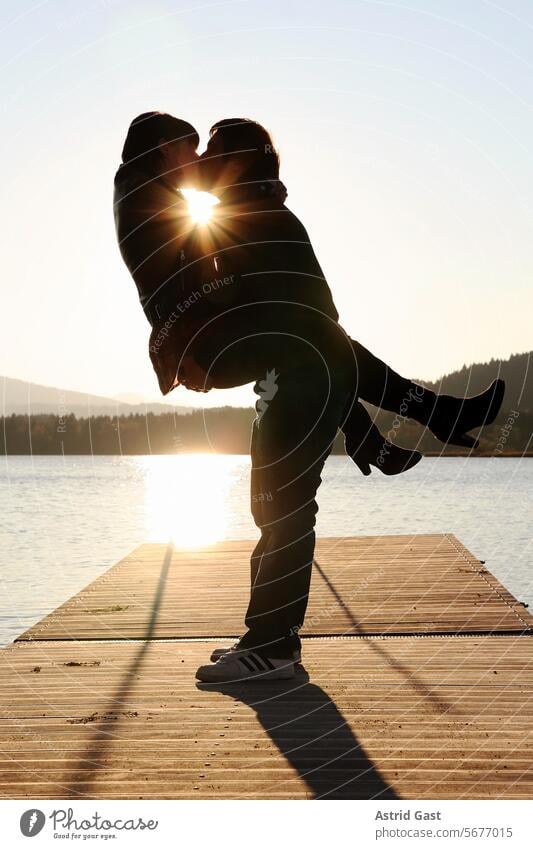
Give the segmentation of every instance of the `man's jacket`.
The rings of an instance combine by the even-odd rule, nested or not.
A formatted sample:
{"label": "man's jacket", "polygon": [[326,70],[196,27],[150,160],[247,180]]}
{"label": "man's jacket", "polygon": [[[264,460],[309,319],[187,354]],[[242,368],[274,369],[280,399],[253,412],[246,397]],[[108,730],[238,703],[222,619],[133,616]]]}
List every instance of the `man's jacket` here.
{"label": "man's jacket", "polygon": [[219,299],[210,315],[205,313],[190,344],[191,353],[203,369],[209,372],[214,386],[230,386],[255,380],[275,365],[283,368],[317,360],[317,353],[331,363],[340,361],[345,336],[338,324],[338,314],[328,285],[313,249],[307,232],[297,217],[273,194],[261,194],[256,187],[245,187],[234,191],[215,207],[212,220],[203,230],[202,254],[215,258],[219,279],[233,281],[221,287],[226,301],[217,292]]}

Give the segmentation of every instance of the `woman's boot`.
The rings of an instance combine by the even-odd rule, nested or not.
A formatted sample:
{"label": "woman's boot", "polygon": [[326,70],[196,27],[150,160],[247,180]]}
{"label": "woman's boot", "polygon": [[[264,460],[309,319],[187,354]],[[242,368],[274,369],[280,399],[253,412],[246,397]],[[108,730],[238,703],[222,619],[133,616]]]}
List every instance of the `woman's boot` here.
{"label": "woman's boot", "polygon": [[356,391],[359,398],[381,408],[412,419],[428,427],[438,439],[445,443],[475,448],[479,444],[474,438],[466,435],[469,430],[493,423],[500,409],[505,391],[505,382],[498,378],[481,394],[468,398],[459,398],[448,395],[439,395],[400,375],[355,340],[350,340],[356,366]]}
{"label": "woman's boot", "polygon": [[501,407],[505,391],[505,382],[501,379],[496,379],[483,393],[467,398],[460,398],[448,395],[437,395],[424,389],[418,396],[417,400],[409,405],[407,415],[427,426],[441,442],[465,447],[478,448],[479,441],[466,433],[472,429],[491,424],[496,417]]}
{"label": "woman's boot", "polygon": [[359,402],[354,401],[342,428],[345,438],[345,446],[346,452],[356,464],[364,475],[371,475],[371,464],[387,475],[394,475],[399,474],[411,468],[421,460],[422,456],[418,451],[412,451],[401,447],[384,438],[372,420],[366,409]]}

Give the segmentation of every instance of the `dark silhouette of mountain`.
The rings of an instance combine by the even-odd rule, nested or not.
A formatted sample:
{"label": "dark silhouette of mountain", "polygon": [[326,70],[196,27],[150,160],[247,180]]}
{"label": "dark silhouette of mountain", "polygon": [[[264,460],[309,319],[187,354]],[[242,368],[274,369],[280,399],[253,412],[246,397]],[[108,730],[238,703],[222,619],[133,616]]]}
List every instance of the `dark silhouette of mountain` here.
{"label": "dark silhouette of mountain", "polygon": [[0,380],[1,399],[0,412],[7,416],[13,413],[34,415],[41,414],[51,414],[61,416],[72,414],[79,416],[144,414],[145,413],[166,413],[171,412],[179,414],[190,412],[192,407],[176,406],[166,403],[151,402],[145,403],[130,396],[118,396],[114,398],[41,385],[3,376]]}

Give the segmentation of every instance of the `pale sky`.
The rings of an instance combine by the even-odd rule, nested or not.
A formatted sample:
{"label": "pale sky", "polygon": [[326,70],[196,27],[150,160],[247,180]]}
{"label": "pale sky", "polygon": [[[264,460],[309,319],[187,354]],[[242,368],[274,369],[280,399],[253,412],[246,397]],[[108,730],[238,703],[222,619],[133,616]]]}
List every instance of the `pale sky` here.
{"label": "pale sky", "polygon": [[[282,158],[282,177],[289,190],[288,205],[303,219],[330,284],[345,328],[404,374],[431,379],[464,364],[532,349],[533,301],[533,3],[529,0],[366,0],[233,0],[226,2],[172,0],[3,0],[0,31],[3,174],[1,335],[3,346],[2,375],[99,394],[134,393],[161,400],[147,353],[148,326],[115,242],[112,212],[112,183],[127,125],[136,114],[153,109],[167,110],[195,124],[205,145],[208,126],[222,117],[245,116],[259,120],[272,130]],[[209,394],[204,403],[252,403],[250,388]],[[187,405],[205,401],[181,388],[167,399]]]}

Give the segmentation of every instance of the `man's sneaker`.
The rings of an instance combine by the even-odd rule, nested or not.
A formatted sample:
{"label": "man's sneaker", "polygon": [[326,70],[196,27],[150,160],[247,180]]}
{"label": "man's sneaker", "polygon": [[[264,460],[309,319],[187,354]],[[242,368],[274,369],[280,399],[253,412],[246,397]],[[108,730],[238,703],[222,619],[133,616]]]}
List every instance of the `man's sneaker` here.
{"label": "man's sneaker", "polygon": [[[210,656],[210,660],[214,663],[222,657],[230,652],[234,651],[243,650],[239,648],[239,640],[230,647],[223,647],[215,649]],[[297,664],[301,663],[301,649],[295,649],[292,654],[293,663]]]}
{"label": "man's sneaker", "polygon": [[269,658],[254,651],[240,650],[233,649],[220,656],[216,662],[198,667],[196,677],[203,682],[227,682],[247,680],[253,681],[266,679],[271,680],[291,679],[295,673],[293,657],[283,658]]}

